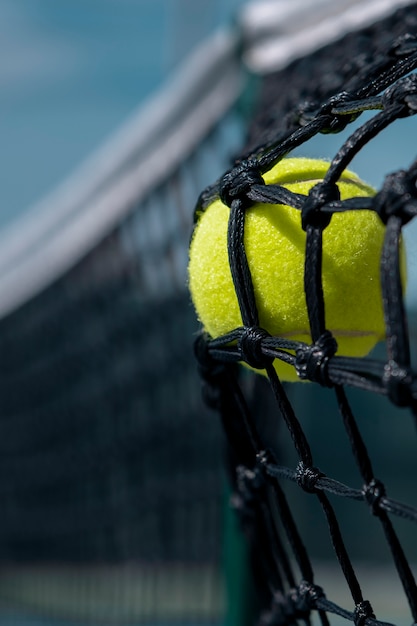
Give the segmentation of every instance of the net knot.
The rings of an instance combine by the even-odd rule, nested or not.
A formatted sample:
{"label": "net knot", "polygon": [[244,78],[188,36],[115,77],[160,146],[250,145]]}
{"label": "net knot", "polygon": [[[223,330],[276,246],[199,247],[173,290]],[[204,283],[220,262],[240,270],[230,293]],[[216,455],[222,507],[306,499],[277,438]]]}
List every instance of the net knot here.
{"label": "net knot", "polygon": [[204,379],[218,376],[224,369],[224,364],[214,359],[210,352],[210,345],[211,337],[205,332],[201,332],[196,338],[194,342],[194,352],[198,365],[200,373]]}
{"label": "net knot", "polygon": [[243,360],[254,369],[264,369],[266,365],[271,363],[273,359],[270,357],[266,357],[263,353],[263,341],[268,337],[270,337],[269,333],[263,329],[258,327],[245,327],[238,341],[238,346],[242,360]]}
{"label": "net knot", "polygon": [[319,586],[307,581],[303,580],[295,591],[297,595],[297,605],[298,609],[302,612],[306,612],[311,610],[317,608],[317,600],[320,598],[324,598],[325,596],[323,589]]}
{"label": "net knot", "polygon": [[306,466],[301,460],[296,469],[295,479],[297,483],[305,492],[313,494],[317,492],[316,484],[324,475],[319,469],[312,466]]}
{"label": "net knot", "polygon": [[250,469],[240,464],[236,469],[236,482],[238,491],[246,505],[248,505],[259,499],[261,492],[266,484],[264,475],[262,470],[258,465],[254,469]]}
{"label": "net knot", "polygon": [[388,107],[398,105],[402,105],[402,110],[398,117],[406,117],[417,113],[417,76],[414,74],[402,78],[397,80],[395,84],[387,88],[382,97],[382,100],[384,107]]}
{"label": "net knot", "polygon": [[380,502],[382,498],[386,495],[385,487],[383,483],[377,479],[373,478],[368,484],[363,487],[363,491],[366,501],[370,507],[371,511],[374,516],[379,516],[380,512]]}
{"label": "net knot", "polygon": [[309,193],[304,203],[301,211],[302,219],[302,228],[306,231],[308,226],[318,227],[322,229],[326,228],[331,221],[332,213],[327,213],[322,210],[323,206],[328,203],[340,199],[340,193],[336,183],[328,183],[324,181],[321,181],[310,189]]}
{"label": "net knot", "polygon": [[351,101],[355,101],[357,99],[352,94],[346,91],[342,91],[330,98],[320,109],[319,115],[328,117],[328,122],[326,126],[322,127],[320,131],[322,134],[337,133],[342,131],[360,115],[358,113],[341,114],[337,112],[337,107],[340,105],[346,104]]}
{"label": "net knot", "polygon": [[364,600],[356,605],[354,610],[353,619],[355,626],[364,626],[367,619],[369,618],[376,619],[371,605],[368,600]]}
{"label": "net knot", "polygon": [[395,405],[400,407],[409,405],[411,401],[412,397],[411,391],[412,375],[409,369],[402,367],[393,360],[389,360],[384,367],[383,384],[387,391],[388,396]]}
{"label": "net knot", "polygon": [[401,170],[386,176],[382,188],[376,195],[374,201],[374,207],[383,223],[386,224],[391,216],[396,216],[400,218],[403,225],[410,221],[415,215],[415,206],[413,211],[412,209],[416,202],[417,198],[416,178],[406,171]]}
{"label": "net knot", "polygon": [[323,386],[329,387],[333,386],[328,376],[328,364],[330,359],[335,355],[338,346],[336,340],[330,331],[325,331],[313,345],[303,345],[296,350],[296,355],[295,368],[300,379],[305,380],[310,380],[318,383]]}
{"label": "net knot", "polygon": [[263,613],[257,626],[287,626],[300,620],[307,621],[311,610],[317,608],[316,604],[318,599],[326,597],[321,587],[303,580],[298,587],[291,589],[286,595],[279,591],[274,592],[271,605],[270,610]]}
{"label": "net knot", "polygon": [[266,476],[268,465],[274,463],[275,460],[273,454],[269,449],[259,451],[256,455],[256,466],[260,469],[258,470]]}
{"label": "net knot", "polygon": [[236,490],[231,499],[231,505],[239,515],[241,521],[244,526],[250,525],[256,514],[255,511],[256,505],[263,497],[263,491],[266,483],[263,471],[258,465],[254,469],[250,469],[242,465],[236,466]]}
{"label": "net knot", "polygon": [[238,199],[247,205],[248,201],[247,195],[253,185],[264,185],[265,183],[261,175],[257,162],[253,160],[244,160],[224,175],[220,182],[219,189],[220,198],[223,203],[230,207],[233,201]]}
{"label": "net knot", "polygon": [[308,617],[312,609],[316,608],[316,602],[319,597],[325,597],[321,588],[313,584],[302,581],[299,587],[291,589],[286,595],[281,591],[274,592],[270,609],[262,614],[260,621],[258,622],[258,626],[288,626],[288,624],[293,624],[298,623],[298,620],[308,621]]}

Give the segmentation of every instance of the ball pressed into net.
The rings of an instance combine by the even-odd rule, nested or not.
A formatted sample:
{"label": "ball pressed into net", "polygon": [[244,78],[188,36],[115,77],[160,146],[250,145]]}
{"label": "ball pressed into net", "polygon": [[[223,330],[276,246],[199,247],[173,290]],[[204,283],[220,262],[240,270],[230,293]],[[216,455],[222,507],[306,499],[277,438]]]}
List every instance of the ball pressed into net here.
{"label": "ball pressed into net", "polygon": [[[323,233],[323,254],[322,277],[325,306],[326,327],[334,334],[338,344],[338,354],[348,356],[365,356],[384,336],[384,321],[380,280],[380,261],[385,228],[378,216],[370,210],[350,210],[332,215],[331,221]],[[301,211],[285,205],[255,204],[246,211],[245,219],[244,244],[255,293],[260,325],[272,335],[299,340],[310,343],[311,339],[304,290],[304,270],[306,235],[301,226]],[[215,199],[198,218],[191,242],[189,260],[189,286],[195,308],[202,325],[211,337],[216,338],[243,325],[230,269],[227,245],[227,234],[230,209],[219,199]],[[263,176],[266,185],[277,183],[296,193],[307,195],[310,189],[323,178],[329,166],[325,161],[302,158],[289,158],[281,161]],[[352,172],[345,170],[338,183],[341,199],[372,196],[376,192]],[[294,368],[276,359],[273,364],[282,380],[298,380]]]}

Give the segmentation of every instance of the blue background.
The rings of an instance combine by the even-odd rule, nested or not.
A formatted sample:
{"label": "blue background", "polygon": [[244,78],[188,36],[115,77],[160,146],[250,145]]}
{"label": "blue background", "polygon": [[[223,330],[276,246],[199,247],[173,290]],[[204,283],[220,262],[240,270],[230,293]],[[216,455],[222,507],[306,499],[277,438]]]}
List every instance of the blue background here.
{"label": "blue background", "polygon": [[62,180],[137,108],[167,77],[193,47],[220,24],[229,22],[240,1],[235,0],[0,0],[0,227],[20,214]]}

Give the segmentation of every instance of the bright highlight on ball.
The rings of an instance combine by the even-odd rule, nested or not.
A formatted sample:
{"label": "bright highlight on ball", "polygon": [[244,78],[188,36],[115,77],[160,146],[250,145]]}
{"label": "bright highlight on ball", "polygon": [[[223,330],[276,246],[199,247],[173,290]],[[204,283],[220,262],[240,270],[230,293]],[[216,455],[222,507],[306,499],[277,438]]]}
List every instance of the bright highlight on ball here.
{"label": "bright highlight on ball", "polygon": [[[338,355],[353,356],[365,356],[384,336],[384,325],[379,268],[385,228],[375,212],[364,210],[333,214],[330,224],[323,232],[323,264],[322,277],[325,305],[326,326],[334,335],[338,344]],[[304,267],[306,234],[301,228],[301,211],[284,205],[257,204],[246,211],[244,244],[252,277],[261,327],[271,334],[310,343],[311,339],[304,290]],[[211,337],[216,338],[243,325],[229,265],[227,246],[227,229],[230,209],[219,200],[215,200],[201,216],[195,228],[190,249],[189,272],[189,285],[193,302],[200,320]],[[277,183],[296,193],[307,195],[310,189],[323,178],[329,166],[327,162],[311,159],[289,158],[280,162],[263,176],[266,184]],[[356,174],[346,170],[338,183],[341,199],[374,195],[375,191],[359,179]],[[298,380],[294,368],[276,359],[274,365],[282,380]]]}

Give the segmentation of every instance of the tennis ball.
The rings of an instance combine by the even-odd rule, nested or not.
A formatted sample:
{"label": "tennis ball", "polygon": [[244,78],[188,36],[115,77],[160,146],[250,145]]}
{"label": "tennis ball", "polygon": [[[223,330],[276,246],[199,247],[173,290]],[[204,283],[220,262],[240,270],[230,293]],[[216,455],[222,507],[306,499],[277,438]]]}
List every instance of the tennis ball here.
{"label": "tennis ball", "polygon": [[[323,232],[322,280],[325,304],[326,327],[334,334],[338,344],[337,355],[364,356],[384,337],[384,322],[379,268],[385,228],[378,216],[372,211],[360,210],[334,214],[329,225]],[[254,289],[261,327],[272,335],[312,343],[304,291],[304,268],[306,235],[301,226],[301,211],[284,205],[255,204],[246,211],[244,243]],[[189,287],[198,317],[211,337],[215,338],[243,325],[228,260],[227,233],[230,209],[217,198],[200,215],[192,237],[189,260]],[[307,195],[310,189],[323,178],[329,167],[328,162],[304,158],[289,158],[281,161],[262,176],[267,185],[277,183],[296,193]],[[338,183],[341,199],[374,195],[375,191],[352,172],[345,170]],[[282,380],[298,380],[295,369],[275,358],[274,366]]]}

